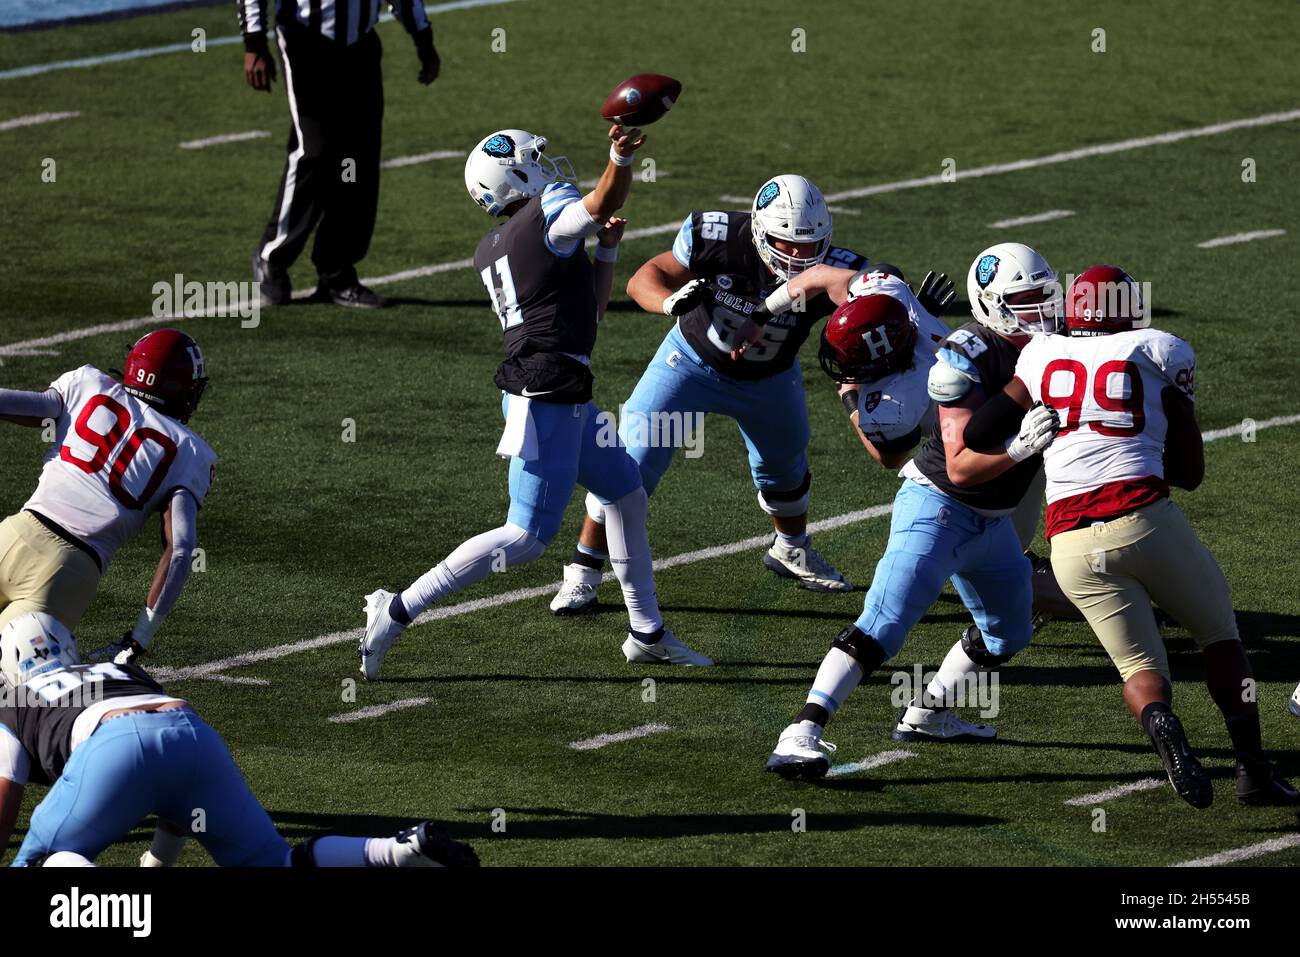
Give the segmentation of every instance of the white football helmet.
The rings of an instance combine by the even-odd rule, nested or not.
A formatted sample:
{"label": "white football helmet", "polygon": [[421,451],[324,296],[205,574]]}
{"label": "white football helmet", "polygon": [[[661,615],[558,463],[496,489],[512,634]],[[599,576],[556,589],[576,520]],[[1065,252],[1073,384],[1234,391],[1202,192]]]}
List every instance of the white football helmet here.
{"label": "white football helmet", "polygon": [[[1052,334],[1061,328],[1064,320],[1063,305],[1064,299],[1057,273],[1038,252],[1021,243],[999,243],[983,251],[972,263],[967,278],[968,296],[972,313],[977,321],[1003,335]],[[1031,292],[1041,292],[1032,302],[1009,302],[1008,297]]]}
{"label": "white football helmet", "polygon": [[[829,249],[832,230],[832,217],[818,188],[802,176],[783,174],[769,179],[756,194],[752,206],[751,237],[762,261],[778,276],[785,280],[823,261]],[[817,243],[814,256],[796,257],[780,251],[772,245],[773,238],[793,243]]]}
{"label": "white football helmet", "polygon": [[44,672],[80,663],[76,640],[64,625],[46,613],[29,613],[16,617],[6,625],[0,637],[0,673],[8,684],[15,687]]}
{"label": "white football helmet", "polygon": [[537,195],[549,184],[558,180],[576,181],[576,174],[566,157],[546,157],[547,139],[519,129],[503,129],[487,136],[471,152],[465,164],[465,183],[470,196],[492,216],[500,215],[511,203]]}

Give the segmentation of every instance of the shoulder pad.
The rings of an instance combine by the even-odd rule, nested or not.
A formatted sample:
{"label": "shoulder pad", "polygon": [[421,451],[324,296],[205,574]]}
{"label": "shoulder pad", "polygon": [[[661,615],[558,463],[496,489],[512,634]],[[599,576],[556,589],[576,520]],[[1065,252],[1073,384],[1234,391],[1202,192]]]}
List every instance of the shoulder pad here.
{"label": "shoulder pad", "polygon": [[978,377],[945,361],[943,352],[947,350],[941,350],[938,359],[930,368],[927,383],[927,390],[930,397],[941,404],[955,402],[963,398],[971,389]]}

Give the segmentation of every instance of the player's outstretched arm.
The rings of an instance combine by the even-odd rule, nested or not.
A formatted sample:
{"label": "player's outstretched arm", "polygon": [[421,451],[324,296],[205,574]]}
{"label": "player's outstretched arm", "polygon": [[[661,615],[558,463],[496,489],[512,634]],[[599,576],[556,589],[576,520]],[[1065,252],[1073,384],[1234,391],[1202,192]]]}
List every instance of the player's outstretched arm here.
{"label": "player's outstretched arm", "polygon": [[182,488],[174,494],[163,511],[163,549],[145,605],[132,629],[123,636],[115,661],[120,664],[129,663],[148,649],[164,619],[174,607],[181,594],[190,573],[192,555],[196,544],[197,504],[192,494]]}
{"label": "player's outstretched arm", "polygon": [[595,259],[593,266],[593,285],[598,308],[598,319],[603,320],[611,293],[619,244],[628,220],[613,216],[597,234],[597,243]]}
{"label": "player's outstretched arm", "polygon": [[628,197],[632,181],[632,167],[635,151],[645,144],[646,138],[639,128],[628,129],[614,124],[608,134],[611,141],[609,161],[595,188],[583,197],[583,205],[594,221],[604,223],[623,207]]}
{"label": "player's outstretched arm", "polygon": [[[1031,397],[1022,382],[1013,378],[1001,393],[983,404],[970,393],[958,402],[939,406],[939,422],[944,443],[948,477],[958,487],[978,485],[991,480],[1025,459],[1044,450],[1055,437],[1060,428],[1059,414],[1054,408],[1041,405],[1031,407]],[[982,452],[973,447],[988,448],[1003,446],[998,451]]]}
{"label": "player's outstretched arm", "polygon": [[63,399],[58,391],[52,388],[42,393],[0,389],[0,418],[23,426],[40,428],[49,419],[57,418],[63,408]]}
{"label": "player's outstretched arm", "polygon": [[[648,312],[660,315],[679,315],[681,312],[671,311],[669,300],[680,292],[687,293],[686,288],[701,279],[678,261],[673,252],[669,250],[659,254],[642,265],[633,275],[627,284],[627,293],[639,306]],[[688,304],[684,298],[681,305]]]}

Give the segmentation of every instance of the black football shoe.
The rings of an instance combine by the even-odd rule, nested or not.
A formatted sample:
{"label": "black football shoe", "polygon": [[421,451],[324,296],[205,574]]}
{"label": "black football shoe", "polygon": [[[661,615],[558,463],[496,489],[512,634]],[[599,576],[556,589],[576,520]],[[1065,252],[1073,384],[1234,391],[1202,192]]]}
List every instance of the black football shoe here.
{"label": "black football shoe", "polygon": [[405,829],[397,834],[394,861],[398,867],[480,867],[480,860],[470,845],[452,839],[442,824],[431,821],[425,821],[416,826]]}
{"label": "black football shoe", "polygon": [[1180,721],[1171,711],[1154,715],[1150,721],[1149,734],[1153,744],[1163,763],[1171,784],[1178,796],[1197,809],[1209,808],[1213,799],[1213,791],[1209,776],[1192,751]]}
{"label": "black football shoe", "polygon": [[1276,769],[1268,761],[1248,764],[1238,761],[1236,767],[1236,791],[1238,799],[1242,804],[1253,806],[1290,806],[1300,803],[1300,794],[1294,786],[1280,776]]}
{"label": "black football shoe", "polygon": [[390,306],[390,301],[385,297],[364,286],[358,281],[347,285],[332,287],[324,287],[317,294],[316,299],[327,300],[342,306],[361,309],[382,309]]}
{"label": "black football shoe", "polygon": [[287,270],[275,266],[260,257],[258,250],[254,250],[251,257],[252,270],[255,283],[257,287],[261,306],[285,305],[291,302],[291,284]]}

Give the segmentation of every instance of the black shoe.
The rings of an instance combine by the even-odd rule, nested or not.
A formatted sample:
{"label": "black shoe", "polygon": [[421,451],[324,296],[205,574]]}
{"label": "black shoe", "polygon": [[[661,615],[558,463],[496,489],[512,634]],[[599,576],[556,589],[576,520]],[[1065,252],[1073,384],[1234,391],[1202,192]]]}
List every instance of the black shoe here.
{"label": "black shoe", "polygon": [[430,820],[404,830],[397,835],[397,842],[418,851],[418,857],[413,859],[407,854],[402,854],[401,861],[409,866],[480,867],[480,860],[470,845],[452,839],[442,824]]}
{"label": "black shoe", "polygon": [[1290,783],[1283,779],[1269,762],[1248,765],[1238,761],[1236,768],[1236,789],[1238,800],[1244,804],[1254,806],[1286,806],[1300,803],[1300,794]]}
{"label": "black shoe", "polygon": [[315,298],[320,299],[326,299],[338,305],[354,308],[365,309],[378,309],[387,308],[390,304],[389,300],[363,285],[359,281],[348,285],[336,287],[322,287]]}
{"label": "black shoe", "polygon": [[1152,742],[1164,765],[1171,784],[1178,795],[1193,807],[1203,809],[1212,805],[1213,791],[1209,777],[1191,749],[1180,721],[1172,712],[1164,712],[1151,717],[1149,732]]}
{"label": "black shoe", "polygon": [[254,250],[251,259],[254,281],[258,288],[261,306],[285,305],[291,302],[291,284],[287,271],[275,266],[261,258],[258,251]]}

